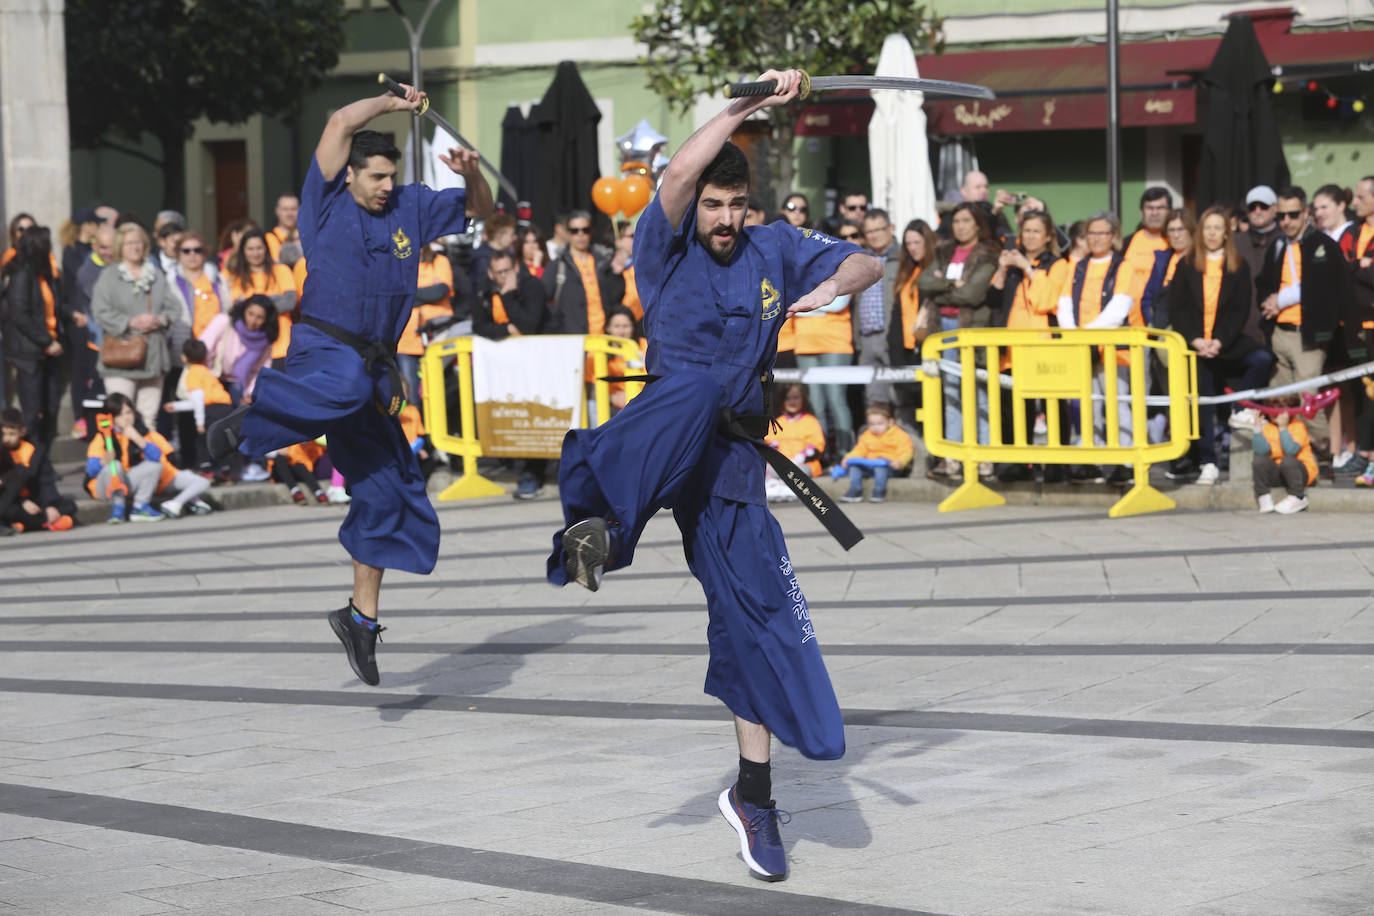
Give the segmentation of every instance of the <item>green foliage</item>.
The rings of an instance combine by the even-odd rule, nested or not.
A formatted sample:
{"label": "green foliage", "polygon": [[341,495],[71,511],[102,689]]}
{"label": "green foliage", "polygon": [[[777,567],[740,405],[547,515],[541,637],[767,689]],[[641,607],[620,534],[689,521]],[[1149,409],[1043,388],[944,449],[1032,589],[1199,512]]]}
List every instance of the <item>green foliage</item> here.
{"label": "green foliage", "polygon": [[[218,122],[239,123],[258,113],[270,116],[290,115],[336,64],[344,41],[343,22],[346,14],[339,0],[128,0],[114,5],[105,0],[66,0],[66,26],[68,93],[73,145],[97,147],[106,136],[119,135],[137,140],[145,130],[165,141],[191,136],[192,122],[203,116]],[[169,159],[179,154],[163,149]]]}
{"label": "green foliage", "polygon": [[[767,69],[799,68],[815,76],[855,72],[871,73],[887,34],[903,33],[917,53],[942,49],[942,22],[922,5],[898,0],[655,0],[653,8],[630,23],[637,40],[649,48],[641,63],[646,67],[650,87],[681,113],[689,112],[699,92],[718,92],[726,82],[752,79]],[[768,109],[775,124],[789,116],[787,109]]]}

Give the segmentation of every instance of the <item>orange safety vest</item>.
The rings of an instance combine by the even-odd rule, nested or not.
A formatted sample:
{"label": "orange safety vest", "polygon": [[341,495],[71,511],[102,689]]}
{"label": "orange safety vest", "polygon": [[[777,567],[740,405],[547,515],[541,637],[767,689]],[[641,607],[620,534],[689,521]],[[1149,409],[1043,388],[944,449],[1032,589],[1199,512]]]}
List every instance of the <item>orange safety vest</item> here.
{"label": "orange safety vest", "polygon": [[[1314,457],[1306,425],[1298,418],[1291,418],[1287,427],[1289,434],[1301,446],[1297,457],[1307,470],[1308,474],[1307,482],[1309,486],[1317,480],[1318,466]],[[1280,431],[1276,424],[1271,421],[1265,423],[1261,431],[1270,446],[1270,457],[1278,465],[1284,456],[1280,439]]]}
{"label": "orange safety vest", "polygon": [[[167,440],[155,431],[151,431],[144,438],[160,450],[161,473],[155,491],[159,494],[177,474],[179,469],[171,463],[168,457],[172,450]],[[110,434],[113,438],[116,452],[126,473],[131,470],[130,453],[130,440],[123,434],[112,430]],[[97,432],[88,445],[87,457],[99,458],[103,464],[107,460],[105,448],[105,434]],[[94,478],[85,485],[92,497],[96,497],[95,482]]]}
{"label": "orange safety vest", "polygon": [[416,289],[442,283],[449,288],[450,293],[440,300],[413,308],[397,346],[397,353],[415,356],[423,356],[424,349],[418,331],[420,326],[434,317],[452,314],[451,295],[454,283],[451,265],[447,257],[438,253],[431,263],[420,262]]}
{"label": "orange safety vest", "polygon": [[[825,447],[825,438],[823,430],[817,418],[812,413],[801,413],[791,417],[784,413],[775,419],[777,431],[766,438],[766,443],[789,459],[798,454],[804,453],[809,446],[818,453],[823,452]],[[821,465],[818,459],[808,460],[804,465],[812,477],[818,477],[821,472]]]}
{"label": "orange safety vest", "polygon": [[[17,447],[8,451],[15,466],[28,467],[36,450],[33,444],[22,439]],[[20,492],[21,498],[31,498],[30,489],[26,486]]]}

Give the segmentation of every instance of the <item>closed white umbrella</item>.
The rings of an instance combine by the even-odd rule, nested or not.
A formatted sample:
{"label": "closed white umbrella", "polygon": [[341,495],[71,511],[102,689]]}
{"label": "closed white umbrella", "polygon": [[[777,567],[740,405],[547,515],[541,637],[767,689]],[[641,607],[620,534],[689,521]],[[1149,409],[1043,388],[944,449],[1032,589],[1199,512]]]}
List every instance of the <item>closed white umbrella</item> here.
{"label": "closed white umbrella", "polygon": [[[926,220],[933,228],[938,219],[934,184],[930,168],[923,92],[876,89],[870,92],[876,107],[869,126],[869,152],[873,206],[886,210],[899,233],[907,221],[918,218]],[[874,75],[902,77],[919,77],[915,56],[907,39],[903,35],[893,34],[885,38]]]}

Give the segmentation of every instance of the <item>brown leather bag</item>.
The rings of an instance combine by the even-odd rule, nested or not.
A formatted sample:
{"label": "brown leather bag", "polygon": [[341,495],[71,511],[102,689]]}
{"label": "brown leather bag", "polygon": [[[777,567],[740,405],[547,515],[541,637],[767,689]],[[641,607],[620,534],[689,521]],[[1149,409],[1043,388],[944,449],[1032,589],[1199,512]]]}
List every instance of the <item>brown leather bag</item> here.
{"label": "brown leather bag", "polygon": [[[100,353],[100,363],[107,367],[117,369],[136,369],[142,367],[146,359],[148,342],[145,336],[137,332],[131,332],[122,336],[106,335],[102,341]],[[149,291],[147,313],[152,314],[151,290]]]}

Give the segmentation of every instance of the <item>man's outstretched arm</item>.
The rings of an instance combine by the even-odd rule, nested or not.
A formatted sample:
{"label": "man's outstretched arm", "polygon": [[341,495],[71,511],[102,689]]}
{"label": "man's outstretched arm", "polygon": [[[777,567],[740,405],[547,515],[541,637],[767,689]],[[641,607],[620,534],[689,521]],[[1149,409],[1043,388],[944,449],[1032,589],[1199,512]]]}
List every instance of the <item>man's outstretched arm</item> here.
{"label": "man's outstretched arm", "polygon": [[734,99],[728,107],[697,130],[674,154],[665,170],[658,194],[669,223],[675,230],[680,227],[688,207],[695,196],[697,180],[736,130],[753,113],[764,108],[787,104],[796,98],[801,75],[797,70],[782,71],[770,70],[760,75],[759,80],[776,80],[778,85],[774,95]]}
{"label": "man's outstretched arm", "polygon": [[389,93],[356,101],[336,111],[329,119],[314,153],[322,175],[326,181],[332,180],[348,161],[353,135],[376,117],[392,111],[409,111],[417,109],[426,94],[406,85],[402,87],[407,91],[404,99]]}
{"label": "man's outstretched arm", "polygon": [[790,306],[787,313],[789,317],[800,312],[807,312],[828,304],[841,295],[852,294],[867,289],[883,277],[883,265],[877,258],[865,252],[856,252],[843,260],[836,272]]}

